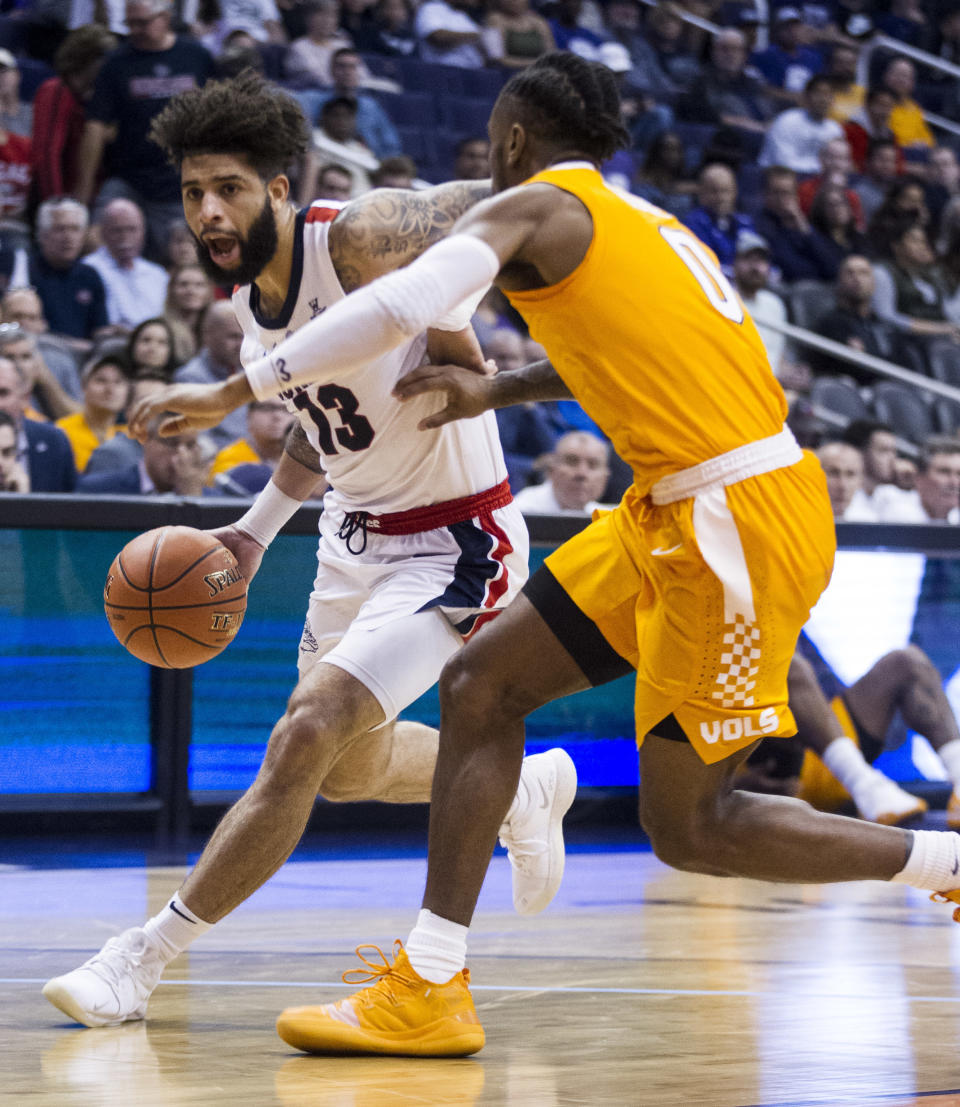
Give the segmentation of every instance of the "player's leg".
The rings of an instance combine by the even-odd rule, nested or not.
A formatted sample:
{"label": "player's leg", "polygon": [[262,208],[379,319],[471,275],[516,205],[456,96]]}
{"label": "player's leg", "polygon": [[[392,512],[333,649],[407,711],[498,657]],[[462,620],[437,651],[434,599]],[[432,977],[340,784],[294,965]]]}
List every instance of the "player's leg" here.
{"label": "player's leg", "polygon": [[289,700],[286,711],[274,727],[256,780],[219,823],[192,872],[168,906],[142,927],[131,928],[115,938],[80,968],[48,982],[42,992],[50,1002],[86,1026],[113,1025],[145,1016],[148,1000],[168,962],[257,889],[284,863],[302,835],[323,778],[350,743],[383,720],[382,708],[370,690],[341,668],[320,662],[301,677]]}
{"label": "player's leg", "polygon": [[869,728],[871,733],[882,735],[896,711],[900,712],[907,727],[923,735],[935,749],[943,763],[953,787],[947,810],[948,825],[960,828],[960,729],[944,690],[941,676],[928,656],[917,647],[911,645],[886,654],[857,682],[845,694],[844,698],[851,713],[859,725]]}
{"label": "player's leg", "polygon": [[[894,703],[885,687],[876,687],[869,674],[843,696],[857,727],[847,733],[821,690],[812,667],[799,653],[795,653],[788,674],[789,703],[798,727],[798,736],[805,746],[814,752],[849,794],[862,817],[870,821],[894,825],[926,811],[926,803],[903,789],[870,764],[861,747],[850,735],[855,734],[883,737],[891,720]],[[851,707],[850,695],[859,704],[872,686],[877,698],[862,715]],[[814,804],[818,801],[812,796],[807,796]]]}

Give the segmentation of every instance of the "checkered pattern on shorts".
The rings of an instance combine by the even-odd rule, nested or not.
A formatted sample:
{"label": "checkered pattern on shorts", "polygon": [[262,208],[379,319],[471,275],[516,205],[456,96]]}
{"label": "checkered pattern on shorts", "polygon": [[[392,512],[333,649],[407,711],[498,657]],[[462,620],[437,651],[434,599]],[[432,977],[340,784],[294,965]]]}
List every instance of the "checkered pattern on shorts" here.
{"label": "checkered pattern on shorts", "polygon": [[750,694],[755,686],[755,677],[759,671],[760,647],[760,629],[754,624],[746,621],[744,617],[737,615],[733,624],[726,624],[723,640],[724,650],[721,655],[721,668],[716,681],[719,688],[712,693],[712,699],[720,701],[720,706],[725,708],[754,707],[754,697]]}

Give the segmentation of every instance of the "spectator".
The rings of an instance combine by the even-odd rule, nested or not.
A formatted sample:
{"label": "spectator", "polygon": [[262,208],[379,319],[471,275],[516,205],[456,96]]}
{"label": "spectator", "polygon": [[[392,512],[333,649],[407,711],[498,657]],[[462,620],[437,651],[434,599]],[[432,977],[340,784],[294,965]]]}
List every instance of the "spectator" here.
{"label": "spectator", "polygon": [[171,383],[178,364],[175,354],[173,332],[167,320],[161,316],[143,320],[132,331],[128,337],[125,348],[125,356],[130,375],[135,379],[142,375],[159,376]]}
{"label": "spectator", "polygon": [[945,283],[937,268],[935,256],[924,228],[909,220],[893,236],[890,243],[891,259],[876,266],[874,270],[876,284],[874,307],[878,315],[906,334],[921,338],[944,337],[960,343],[960,328],[947,319],[944,308],[946,293]]}
{"label": "spectator", "polygon": [[214,10],[218,18],[208,22],[195,24],[191,31],[213,54],[218,53],[229,35],[242,31],[258,43],[286,43],[286,36],[278,8],[274,0],[217,0]]}
{"label": "spectator", "polygon": [[[841,261],[835,283],[835,306],[817,322],[815,329],[818,334],[856,350],[897,363],[903,359],[901,338],[897,330],[878,316],[873,306],[876,283],[872,266],[865,256],[854,254]],[[872,384],[875,380],[875,373],[850,362],[842,361],[820,351],[812,350],[809,355],[812,366],[816,372],[826,374],[843,374],[851,377],[860,384]]]}
{"label": "spectator", "polygon": [[779,379],[783,365],[786,341],[784,334],[764,325],[768,322],[779,323],[788,323],[786,308],[781,298],[768,288],[770,273],[770,252],[768,243],[754,231],[746,230],[739,234],[736,243],[736,254],[732,269],[735,287],[756,325],[774,372]]}
{"label": "spectator", "polygon": [[960,328],[960,222],[954,221],[949,228],[940,257],[940,270],[945,286],[944,312],[949,320]]}
{"label": "spectator", "polygon": [[755,220],[757,232],[769,243],[772,262],[778,269],[783,280],[789,282],[801,279],[827,279],[830,269],[830,259],[822,254],[808,221],[799,205],[796,173],[787,167],[775,166],[765,170],[763,181],[763,208]]}
{"label": "spectator", "polygon": [[29,493],[29,479],[25,469],[18,459],[17,435],[17,426],[12,416],[5,410],[0,410],[0,492]]}
{"label": "spectator", "polygon": [[[197,355],[175,373],[176,383],[214,383],[222,381],[240,369],[240,351],[243,339],[243,333],[230,301],[216,301],[205,313],[202,326],[202,345]],[[246,419],[244,411],[238,409],[227,416],[221,424],[206,433],[218,449],[244,436],[246,432]]]}
{"label": "spectator", "polygon": [[854,46],[840,42],[832,47],[825,74],[831,82],[833,94],[829,116],[841,124],[846,124],[854,115],[864,107],[866,91],[863,85],[858,82],[858,50]]}
{"label": "spectator", "polygon": [[[125,425],[121,425],[116,434],[93,451],[84,470],[84,476],[110,471],[115,472],[130,468],[138,463],[143,455],[142,446],[137,440],[128,435]],[[131,381],[129,387],[129,396],[126,411],[131,412],[139,401],[165,387],[167,383],[162,377],[157,376],[151,377],[143,376]]]}
{"label": "spectator", "polygon": [[918,509],[917,521],[930,522],[960,523],[960,439],[948,436],[932,436],[924,442],[919,460],[915,492],[905,494],[912,498]]}
{"label": "spectator", "polygon": [[859,230],[863,230],[865,225],[860,198],[851,186],[850,178],[853,166],[849,145],[845,137],[837,137],[823,144],[819,152],[820,173],[816,176],[808,178],[798,185],[798,198],[802,212],[809,216],[814,198],[824,184],[843,187],[848,204],[853,212],[856,225]]}
{"label": "spectator", "polygon": [[98,195],[100,205],[122,195],[135,200],[145,210],[151,254],[162,257],[167,224],[182,218],[179,177],[158,146],[149,140],[150,122],[174,94],[203,85],[214,69],[211,56],[199,42],[176,36],[171,28],[172,0],[126,0],[126,20],[129,34],[124,44],[108,55],[96,79],[93,95],[88,105],[79,159],[80,174],[75,195],[85,204],[92,203],[102,166],[107,178]]}
{"label": "spectator", "polygon": [[369,148],[360,138],[356,130],[357,102],[354,97],[340,96],[326,101],[321,108],[319,125],[313,131],[312,144],[304,160],[301,188],[304,197],[315,195],[315,181],[321,164],[333,159],[347,166],[351,171],[353,183],[353,197],[360,196],[372,187],[370,175],[377,168],[378,162]]}
{"label": "spectator", "polygon": [[896,487],[904,491],[913,491],[916,487],[916,482],[918,474],[918,466],[914,459],[904,454],[898,454],[894,466],[894,483]]}
{"label": "spectator", "polygon": [[[414,26],[416,35],[420,45],[420,56],[424,61],[464,68],[483,68],[486,60],[482,47],[482,30],[471,14],[476,8],[475,0],[426,0],[416,11]],[[577,4],[580,0],[566,0]]]}
{"label": "spectator", "polygon": [[316,184],[311,185],[305,174],[301,187],[308,191],[301,193],[300,205],[307,207],[314,199],[322,199],[343,202],[350,200],[354,187],[353,173],[346,166],[332,162],[320,167],[316,175]]}
{"label": "spectator", "polygon": [[214,74],[219,79],[225,79],[237,76],[246,69],[252,69],[262,74],[266,71],[263,55],[255,39],[244,30],[234,30],[224,37],[219,50],[214,56]]}
{"label": "spectator", "polygon": [[879,13],[876,19],[878,29],[889,36],[911,44],[917,44],[927,27],[927,18],[919,0],[890,0],[888,9]]}
{"label": "spectator", "polygon": [[824,33],[826,39],[839,40],[864,40],[874,33],[875,27],[872,12],[875,6],[872,0],[834,0],[830,19]]}
{"label": "spectator", "polygon": [[196,240],[185,221],[180,220],[169,225],[165,261],[168,271],[172,272],[186,265],[197,265],[198,259]]}
{"label": "spectator", "polygon": [[384,159],[379,166],[371,175],[371,183],[374,187],[385,188],[412,189],[417,178],[417,167],[414,161],[406,155],[399,155]]}
{"label": "spectator", "polygon": [[392,56],[411,57],[416,52],[417,42],[414,31],[413,10],[410,0],[377,0],[372,9],[372,18],[362,31],[356,35],[354,44],[360,52]]}
{"label": "spectator", "polygon": [[816,50],[804,44],[807,33],[799,8],[787,6],[779,8],[775,13],[771,33],[774,41],[765,49],[755,52],[751,59],[752,63],[760,72],[774,97],[782,101],[797,103],[812,77],[820,71],[822,64],[821,56]]}
{"label": "spectator", "polygon": [[182,364],[194,356],[201,342],[201,329],[203,316],[207,308],[214,301],[214,286],[197,259],[189,263],[175,268],[171,271],[165,307],[163,315],[170,327],[174,337],[174,358],[177,364]]}
{"label": "spectator", "polygon": [[826,76],[813,76],[804,90],[801,107],[787,109],[775,118],[768,128],[759,159],[759,165],[766,167],[782,164],[800,174],[816,174],[821,168],[819,153],[824,144],[835,138],[842,139],[844,135],[841,125],[828,117],[832,96],[832,84]]}
{"label": "spectator", "polygon": [[863,478],[861,487],[856,493],[847,518],[856,521],[875,521],[893,523],[918,521],[915,502],[896,485],[897,438],[889,424],[863,419],[850,422],[843,432],[843,441],[856,448],[863,458]]}
{"label": "spectator", "polygon": [[28,402],[33,406],[28,415],[43,420],[48,418],[54,420],[78,410],[79,405],[63,387],[47,365],[38,348],[36,336],[25,330],[17,323],[0,324],[0,353],[15,364],[21,376],[27,383]]}
{"label": "spectator", "polygon": [[112,438],[124,428],[117,421],[127,405],[130,383],[123,357],[108,353],[93,356],[82,371],[83,397],[82,410],[57,420],[56,424],[68,436],[73,452],[74,460],[78,473],[83,473],[94,450]]}
{"label": "spectator", "polygon": [[916,80],[916,72],[913,63],[906,58],[898,57],[890,60],[882,74],[881,83],[894,94],[896,102],[889,119],[889,125],[899,146],[907,149],[911,148],[927,150],[935,145],[933,136],[925,121],[921,107],[913,98]]}
{"label": "spectator", "polygon": [[20,92],[21,74],[15,57],[7,48],[0,48],[0,128],[9,133],[28,139],[32,136],[32,104],[21,99]]}
{"label": "spectator", "polygon": [[960,197],[960,164],[955,151],[949,146],[937,146],[932,150],[927,164],[926,195],[927,205],[931,213],[931,222],[934,227],[940,228],[943,215],[950,203]]}
{"label": "spectator", "polygon": [[[32,183],[32,145],[31,140],[6,128],[0,122],[0,240],[8,250],[26,249],[29,244],[29,228],[27,220],[27,207]],[[0,47],[0,89],[5,75],[2,65],[2,56],[10,53]]]}
{"label": "spectator", "polygon": [[588,432],[575,431],[561,437],[545,460],[546,478],[542,484],[525,486],[515,497],[515,503],[526,514],[547,514],[589,516],[599,505],[597,501],[604,489],[609,475],[609,447],[603,440]]}
{"label": "spectator", "polygon": [[678,104],[678,117],[697,122],[710,123],[762,133],[773,114],[773,109],[762,81],[747,70],[747,45],[745,36],[736,29],[724,29],[715,34],[710,46],[710,60],[688,94]]}
{"label": "spectator", "polygon": [[870,243],[875,256],[882,258],[889,257],[891,238],[899,232],[906,223],[914,223],[926,229],[930,226],[930,214],[926,202],[926,193],[922,182],[916,177],[905,177],[897,180],[890,186],[879,208],[875,210],[870,220],[868,231]]}
{"label": "spectator", "polygon": [[151,422],[142,446],[142,457],[137,463],[124,469],[85,473],[77,483],[77,492],[92,494],[151,495],[172,493],[181,496],[202,496],[209,469],[209,462],[204,456],[203,447],[195,431],[168,437],[160,437],[158,429],[163,415]]}
{"label": "spectator", "polygon": [[463,138],[457,144],[455,150],[455,160],[453,170],[453,178],[463,180],[482,180],[490,177],[490,144],[488,138],[481,136]]}
{"label": "spectator", "polygon": [[640,171],[635,178],[632,190],[635,194],[681,218],[692,208],[698,187],[697,183],[689,179],[685,172],[685,152],[682,140],[676,132],[667,130],[655,138],[648,149]]}
{"label": "spectator", "polygon": [[[929,25],[921,38],[921,47],[941,59],[954,65],[960,65],[960,5],[946,3],[940,6],[935,22]],[[925,102],[930,109],[955,120],[960,114],[960,91],[955,77],[951,74],[929,68],[925,73]]]}
{"label": "spectator", "polygon": [[0,356],[0,411],[7,413],[17,427],[17,463],[26,475],[27,488],[22,488],[23,479],[17,478],[22,490],[34,492],[72,492],[76,483],[76,473],[69,441],[60,429],[50,423],[43,423],[26,417],[30,383],[10,358]]}
{"label": "spectator", "polygon": [[817,452],[825,477],[834,518],[839,521],[876,522],[876,517],[866,508],[855,503],[856,493],[862,490],[864,470],[864,462],[860,451],[848,443],[836,441],[825,444]]}
{"label": "spectator", "polygon": [[900,151],[893,139],[877,138],[869,141],[863,175],[855,182],[854,189],[859,197],[864,218],[869,223],[883,204],[890,190],[898,181],[900,169]]}
{"label": "spectator", "polygon": [[65,342],[49,333],[49,326],[43,313],[43,305],[34,288],[25,286],[9,288],[0,301],[0,321],[7,324],[17,323],[36,340],[39,355],[67,394],[76,401],[83,399],[76,359]]}
{"label": "spectator", "polygon": [[486,16],[484,40],[491,61],[508,69],[523,69],[542,54],[555,48],[554,38],[550,26],[542,16],[532,10],[529,0],[493,0],[493,6]]}
{"label": "spectator", "polygon": [[401,153],[401,144],[395,127],[378,101],[371,95],[362,91],[360,86],[363,70],[360,55],[353,48],[340,48],[333,53],[331,61],[331,90],[324,92],[304,91],[297,94],[309,120],[316,120],[319,112],[322,127],[322,109],[330,101],[346,98],[356,102],[355,132],[378,159]]}
{"label": "spectator", "polygon": [[239,465],[249,463],[266,464],[274,468],[282,455],[288,432],[294,419],[280,399],[265,401],[252,401],[246,408],[246,432],[244,436],[222,447],[214,458],[210,471],[210,478],[229,471]]}
{"label": "spectator", "polygon": [[146,237],[146,223],[141,209],[131,200],[119,198],[108,202],[102,209],[99,223],[101,246],[83,259],[100,274],[106,291],[107,314],[110,324],[128,330],[149,317],[163,313],[169,279],[166,270],[141,256]]}
{"label": "spectator", "polygon": [[829,279],[835,278],[844,259],[850,255],[864,253],[867,247],[867,238],[857,227],[855,214],[851,206],[846,189],[839,185],[824,184],[814,198],[810,213],[810,224]]}
{"label": "spectator", "polygon": [[684,216],[684,223],[716,254],[722,269],[728,276],[732,274],[738,236],[744,231],[753,230],[753,221],[750,216],[736,212],[737,192],[736,178],[729,167],[719,164],[709,164],[702,169],[698,178],[698,205]]}
{"label": "spectator", "polygon": [[110,31],[96,23],[72,30],[57,51],[54,61],[57,74],[40,84],[33,100],[32,175],[36,198],[40,201],[72,193],[78,184],[80,144],[85,122],[84,107],[92,95],[95,81],[107,53],[116,47],[116,39]]}
{"label": "spectator", "polygon": [[106,308],[106,294],[101,278],[94,268],[79,260],[90,218],[84,205],[70,199],[51,199],[43,203],[38,210],[36,223],[37,249],[30,261],[30,282],[36,290],[43,304],[44,314],[53,332],[68,339],[72,350],[86,353],[100,330],[109,324]]}
{"label": "spectator", "polygon": [[[657,69],[673,86],[659,91],[656,86],[651,86],[650,93],[662,99],[670,99],[689,90],[700,77],[701,67],[697,54],[692,53],[685,40],[684,24],[678,12],[671,3],[659,3],[648,11],[644,31],[645,37],[652,51],[652,59]],[[642,71],[646,68],[647,59],[639,57],[634,61],[635,69]]]}
{"label": "spectator", "polygon": [[340,9],[339,0],[311,0],[303,6],[306,23],[306,34],[293,40],[284,57],[283,68],[285,78],[291,87],[304,88],[332,86],[334,82],[331,70],[331,64],[334,53],[340,49],[352,49],[354,45],[350,38],[339,29]]}
{"label": "spectator", "polygon": [[866,172],[868,155],[871,143],[877,141],[893,143],[897,156],[893,172],[894,176],[902,170],[903,158],[889,124],[890,115],[897,101],[890,89],[878,85],[869,90],[862,108],[854,112],[844,124],[844,132],[848,142],[855,169],[860,173]]}

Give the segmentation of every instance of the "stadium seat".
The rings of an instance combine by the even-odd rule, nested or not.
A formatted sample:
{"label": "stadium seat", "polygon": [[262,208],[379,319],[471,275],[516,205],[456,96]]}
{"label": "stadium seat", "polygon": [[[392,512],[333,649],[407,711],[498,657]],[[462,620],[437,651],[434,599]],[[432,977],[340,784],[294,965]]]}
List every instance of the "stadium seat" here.
{"label": "stadium seat", "polygon": [[44,62],[28,57],[18,57],[17,62],[20,73],[20,86],[19,95],[21,100],[25,102],[31,102],[39,86],[50,77],[55,76],[55,72],[53,68]]}
{"label": "stadium seat", "polygon": [[428,128],[415,126],[397,126],[403,153],[412,158],[420,171],[425,166],[435,165],[438,160],[432,133]]}
{"label": "stadium seat", "polygon": [[941,434],[954,435],[960,430],[960,402],[941,397],[934,402],[934,413],[937,429]]}
{"label": "stadium seat", "polygon": [[809,330],[815,330],[821,318],[835,306],[835,294],[831,285],[815,280],[798,280],[789,288],[788,297],[791,318],[796,326]]}
{"label": "stadium seat", "polygon": [[429,92],[440,95],[463,95],[464,89],[461,68],[453,66],[447,66],[423,61],[416,58],[399,57],[394,59],[399,75],[398,79],[405,90]]}
{"label": "stadium seat", "polygon": [[436,122],[435,98],[430,93],[404,91],[399,93],[376,92],[375,96],[395,126],[433,128]]}
{"label": "stadium seat", "polygon": [[918,390],[902,384],[888,381],[884,381],[875,386],[871,404],[874,416],[879,420],[890,424],[898,435],[918,443],[934,432],[933,412],[930,404]]}
{"label": "stadium seat", "polygon": [[447,129],[461,135],[481,135],[486,133],[486,126],[492,105],[492,99],[479,100],[472,97],[447,95],[438,98],[438,103],[441,124]]}
{"label": "stadium seat", "polygon": [[505,69],[464,69],[459,73],[464,95],[473,97],[482,98],[491,102],[497,97],[501,89],[511,74]]}
{"label": "stadium seat", "polygon": [[850,421],[867,418],[869,414],[868,405],[855,385],[841,378],[826,376],[816,377],[811,387],[810,400],[815,408],[824,408]]}
{"label": "stadium seat", "polygon": [[928,359],[931,375],[936,379],[945,383],[960,387],[960,347],[951,341],[942,339],[933,341],[928,348]]}

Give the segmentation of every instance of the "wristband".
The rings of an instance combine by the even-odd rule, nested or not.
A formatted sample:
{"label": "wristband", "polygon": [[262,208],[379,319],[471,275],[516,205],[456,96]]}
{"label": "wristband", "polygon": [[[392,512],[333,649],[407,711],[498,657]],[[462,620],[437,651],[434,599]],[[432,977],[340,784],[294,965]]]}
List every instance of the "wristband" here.
{"label": "wristband", "polygon": [[301,501],[286,495],[270,480],[246,513],[232,525],[236,529],[247,536],[266,549],[285,524],[301,506]]}

